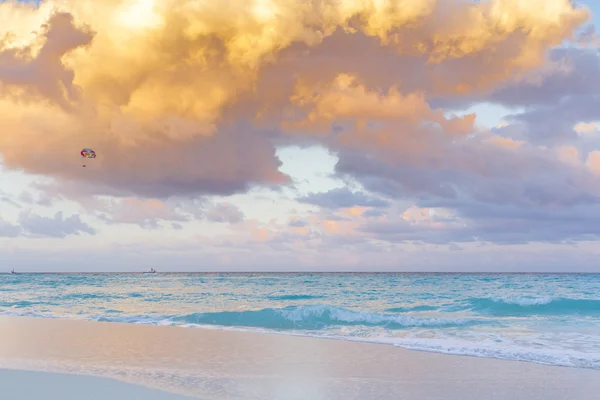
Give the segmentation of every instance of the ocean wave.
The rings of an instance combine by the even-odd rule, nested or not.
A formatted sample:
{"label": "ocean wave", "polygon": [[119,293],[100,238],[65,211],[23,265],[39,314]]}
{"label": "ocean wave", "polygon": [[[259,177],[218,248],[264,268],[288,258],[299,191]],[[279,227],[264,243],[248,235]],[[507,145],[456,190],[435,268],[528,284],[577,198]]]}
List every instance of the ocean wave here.
{"label": "ocean wave", "polygon": [[546,365],[560,366],[578,368],[595,369],[600,370],[600,356],[596,353],[587,353],[571,350],[539,349],[520,346],[505,346],[489,343],[469,343],[464,341],[437,339],[401,339],[399,340],[387,341],[396,346],[411,350],[422,351],[454,355],[468,356],[484,358],[492,358],[505,360],[529,362]]}
{"label": "ocean wave", "polygon": [[[598,338],[579,335],[562,338],[567,341],[587,342],[588,352],[571,349],[539,348],[533,347],[539,340],[534,337],[530,338],[532,347],[498,340],[471,341],[466,338],[454,337],[453,333],[444,334],[445,330],[438,330],[434,335],[435,329],[478,323],[471,320],[452,320],[436,318],[420,318],[402,317],[384,314],[364,313],[342,309],[336,311],[343,322],[329,325],[321,331],[316,327],[322,325],[312,322],[312,331],[305,315],[321,317],[329,312],[321,311],[316,307],[287,307],[283,309],[268,309],[242,312],[238,314],[257,315],[252,313],[280,314],[284,320],[295,322],[286,325],[287,329],[279,325],[269,327],[264,323],[252,325],[238,322],[227,325],[227,321],[214,319],[215,315],[225,314],[233,318],[234,312],[195,314],[179,317],[168,317],[156,315],[144,315],[62,316],[45,313],[19,312],[3,311],[0,315],[34,317],[34,318],[83,319],[105,322],[173,326],[219,330],[248,332],[319,338],[324,339],[354,341],[390,345],[411,350],[445,354],[528,362],[549,365],[600,370],[600,358],[597,351],[589,351],[592,348],[597,348]],[[422,328],[416,332],[427,332],[434,337],[425,338],[377,335],[382,330],[362,331],[359,327],[360,335],[333,329],[337,326],[368,325],[375,326],[375,321],[390,319],[393,326],[401,326],[405,328]],[[321,310],[330,310],[336,307],[321,306]],[[372,314],[370,316],[359,318],[359,314]],[[387,325],[385,329],[394,329]],[[467,337],[470,331],[464,331]],[[305,322],[298,325],[299,320]]]}
{"label": "ocean wave", "polygon": [[434,311],[438,310],[438,307],[422,305],[423,306],[405,307],[395,307],[386,309],[387,312],[400,313],[413,312]]}
{"label": "ocean wave", "polygon": [[180,316],[155,314],[123,314],[121,310],[105,309],[101,315],[81,313],[61,315],[45,312],[18,311],[14,309],[1,311],[0,315],[33,317],[38,318],[80,319],[101,322],[183,326],[193,327],[197,326],[223,328],[256,328],[267,331],[306,330],[317,331],[348,327],[359,327],[378,328],[390,330],[413,328],[439,329],[464,327],[480,325],[490,325],[492,321],[474,318],[442,318],[406,316],[384,313],[357,311],[326,305],[307,305],[305,306],[289,306],[282,308],[267,308],[258,310],[230,311],[195,313]]}
{"label": "ocean wave", "polygon": [[533,297],[497,297],[495,298],[477,298],[469,300],[470,309],[472,312],[489,314],[499,316],[524,315],[571,315],[594,316],[600,315],[600,300],[542,297],[537,298]]}
{"label": "ocean wave", "polygon": [[305,300],[318,299],[323,298],[323,296],[307,295],[273,295],[265,297],[270,300],[290,301]]}
{"label": "ocean wave", "polygon": [[485,322],[477,319],[449,318],[425,318],[364,311],[356,311],[328,305],[307,305],[303,306],[290,306],[282,308],[268,308],[257,310],[212,312],[204,313],[197,313],[173,318],[175,322],[208,325],[256,327],[270,329],[290,329],[313,330],[326,329],[337,326],[376,326],[388,329],[400,329],[416,327],[445,328],[480,324]]}
{"label": "ocean wave", "polygon": [[10,317],[21,317],[38,318],[61,319],[71,319],[71,316],[60,316],[49,313],[37,312],[27,312],[9,311],[5,310],[5,311],[0,312],[0,315]]}
{"label": "ocean wave", "polygon": [[26,308],[34,306],[43,306],[48,304],[48,303],[40,301],[18,300],[19,301],[8,302],[4,302],[0,303],[0,307],[13,308],[13,309]]}

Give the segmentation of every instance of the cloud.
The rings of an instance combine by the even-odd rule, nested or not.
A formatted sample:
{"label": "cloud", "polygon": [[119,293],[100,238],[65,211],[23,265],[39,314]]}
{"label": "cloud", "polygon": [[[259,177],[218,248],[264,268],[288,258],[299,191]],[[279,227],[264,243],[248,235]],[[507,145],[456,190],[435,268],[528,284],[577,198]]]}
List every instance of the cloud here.
{"label": "cloud", "polygon": [[544,68],[531,72],[522,79],[503,86],[493,92],[489,99],[493,102],[509,106],[558,105],[565,97],[576,96],[580,97],[589,96],[595,96],[600,90],[600,49],[596,48],[557,48],[549,51],[548,60]]}
{"label": "cloud", "polygon": [[226,203],[218,203],[205,211],[205,216],[208,221],[215,222],[224,222],[234,224],[244,221],[244,214],[239,208],[232,204]]}
{"label": "cloud", "polygon": [[[0,150],[8,167],[50,177],[52,182],[37,186],[52,199],[65,198],[78,201],[85,210],[109,223],[137,224],[150,229],[166,226],[178,229],[193,219],[225,224],[232,234],[207,240],[216,247],[302,251],[312,255],[336,248],[360,249],[372,253],[386,253],[399,244],[424,243],[466,250],[471,242],[506,244],[537,242],[561,243],[597,240],[600,211],[600,137],[595,125],[600,119],[600,55],[594,46],[560,47],[564,42],[592,42],[589,11],[566,0],[494,0],[477,4],[467,0],[309,1],[159,1],[108,0],[99,5],[88,0],[43,1],[39,7],[12,1],[0,3],[0,14],[7,23],[0,28]],[[236,206],[210,197],[243,193],[256,186],[280,187],[291,183],[275,153],[278,146],[322,145],[338,158],[334,173],[350,187],[306,195],[296,201],[317,206],[319,211],[268,222],[247,218]],[[49,220],[29,213],[23,220],[35,232],[91,232],[82,221],[59,216]],[[476,113],[461,111],[482,101],[515,109],[497,128],[486,129]],[[84,147],[94,148],[99,156],[82,169],[78,151]],[[11,224],[0,227],[6,234],[15,234]],[[41,202],[24,194],[21,202]]]}
{"label": "cloud", "polygon": [[30,205],[39,205],[48,207],[52,205],[55,199],[51,198],[53,197],[46,196],[42,193],[37,193],[35,194],[30,191],[23,191],[17,198],[17,200],[23,203]]}
{"label": "cloud", "polygon": [[584,134],[590,134],[598,132],[600,130],[600,126],[598,123],[592,122],[578,122],[573,128],[577,133]]}
{"label": "cloud", "polygon": [[[567,0],[537,0],[524,3],[513,0],[497,0],[476,5],[469,2],[399,0],[379,2],[321,0],[312,2],[275,0],[239,2],[111,0],[89,7],[91,0],[44,1],[38,6],[11,1],[0,4],[3,21],[11,21],[0,29],[3,44],[0,48],[0,106],[3,110],[0,149],[8,166],[53,177],[61,182],[88,186],[100,194],[165,198],[173,195],[230,194],[245,191],[255,185],[279,185],[289,183],[289,178],[279,171],[280,162],[275,155],[275,139],[302,142],[307,136],[292,137],[281,132],[281,119],[290,125],[288,115],[304,112],[295,89],[317,87],[343,75],[355,76],[369,87],[396,88],[397,93],[380,105],[375,95],[367,96],[363,116],[387,118],[395,107],[408,107],[406,119],[425,118],[456,134],[468,129],[473,117],[445,119],[440,110],[429,110],[422,96],[451,96],[484,91],[542,65],[546,50],[568,39],[590,18],[587,9],[573,7]],[[317,98],[316,122],[327,121],[326,112],[340,112],[332,102],[336,94]],[[78,153],[82,147],[94,147],[99,157],[84,169],[79,166]],[[360,104],[346,100],[344,112],[353,113]]]}
{"label": "cloud", "polygon": [[71,14],[65,13],[57,13],[52,15],[47,24],[42,26],[42,36],[46,39],[34,58],[26,58],[23,53],[28,49],[16,47],[4,49],[1,54],[0,77],[4,94],[18,99],[34,99],[39,98],[53,103],[65,109],[71,109],[71,102],[76,102],[79,97],[79,89],[73,84],[74,72],[65,67],[62,60],[65,55],[73,50],[90,44],[93,36],[85,27],[76,28],[73,24],[73,18]]}
{"label": "cloud", "polygon": [[306,227],[308,223],[306,221],[299,219],[291,219],[288,224],[290,227],[297,228],[301,228]]}
{"label": "cloud", "polygon": [[147,199],[125,198],[117,200],[108,200],[106,204],[106,208],[111,221],[117,223],[151,224],[156,221],[160,220],[179,221],[185,221],[187,218],[180,214],[176,208],[171,205],[156,199]]}
{"label": "cloud", "polygon": [[122,198],[104,197],[95,197],[93,198],[84,198],[80,200],[83,210],[98,217],[103,221],[110,224],[134,224],[146,229],[158,229],[164,226],[161,222],[166,222],[170,226],[178,230],[184,229],[182,223],[198,220],[203,220],[211,222],[235,224],[244,220],[244,213],[237,206],[224,202],[215,203],[205,198],[182,198],[160,199],[129,197]]}
{"label": "cloud", "polygon": [[407,219],[405,215],[400,218],[364,220],[358,229],[365,234],[377,239],[398,243],[415,242],[433,244],[484,242],[505,245],[525,244],[534,242],[565,243],[595,241],[600,238],[598,223],[600,219],[600,208],[579,207],[574,209],[550,212],[542,210],[526,210],[508,206],[492,207],[486,204],[469,203],[461,206],[449,204],[452,208],[436,208],[424,209],[423,219]]}
{"label": "cloud", "polygon": [[17,208],[22,208],[22,205],[15,201],[12,196],[5,192],[1,190],[0,191],[0,201],[10,205]]}
{"label": "cloud", "polygon": [[3,237],[16,237],[20,236],[21,232],[21,227],[17,225],[13,225],[1,219],[0,220],[0,236]]}
{"label": "cloud", "polygon": [[298,199],[298,201],[316,205],[327,208],[332,208],[371,207],[375,208],[388,206],[390,202],[374,196],[371,196],[360,191],[356,192],[351,191],[349,188],[343,187],[345,188],[334,189],[321,193],[313,193]]}
{"label": "cloud", "polygon": [[549,53],[547,64],[541,70],[537,70],[520,80],[504,85],[490,94],[477,97],[472,101],[486,101],[510,107],[522,107],[525,111],[505,116],[506,124],[494,130],[499,134],[538,145],[556,146],[565,145],[574,145],[585,151],[600,145],[600,136],[594,135],[596,121],[600,120],[600,53],[599,47],[585,48],[569,48],[552,49]]}
{"label": "cloud", "polygon": [[18,226],[23,234],[33,237],[48,237],[63,238],[70,235],[80,235],[87,234],[92,235],[96,234],[96,230],[82,221],[78,215],[74,215],[70,217],[64,217],[62,212],[57,212],[53,218],[45,217],[34,214],[29,211],[19,213]]}

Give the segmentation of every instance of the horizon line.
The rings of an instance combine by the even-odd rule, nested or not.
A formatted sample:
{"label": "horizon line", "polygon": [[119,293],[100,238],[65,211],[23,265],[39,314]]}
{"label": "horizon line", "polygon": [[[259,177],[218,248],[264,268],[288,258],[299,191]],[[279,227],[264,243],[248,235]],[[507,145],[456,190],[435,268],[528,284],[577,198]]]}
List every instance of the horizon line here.
{"label": "horizon line", "polygon": [[[163,271],[165,272],[156,271],[156,274],[177,274],[181,275],[186,274],[547,274],[600,274],[600,270],[596,272],[586,271],[513,271],[263,271],[257,270],[255,271]],[[144,274],[150,274],[149,271],[43,271],[30,271],[16,272],[15,273],[9,272],[0,272],[0,275],[121,275]]]}

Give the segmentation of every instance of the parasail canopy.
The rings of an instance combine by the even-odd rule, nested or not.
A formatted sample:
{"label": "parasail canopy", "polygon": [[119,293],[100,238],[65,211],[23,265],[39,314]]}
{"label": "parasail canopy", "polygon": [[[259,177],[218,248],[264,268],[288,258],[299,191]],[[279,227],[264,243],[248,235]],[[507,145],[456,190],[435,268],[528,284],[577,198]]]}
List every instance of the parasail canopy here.
{"label": "parasail canopy", "polygon": [[94,150],[87,148],[83,148],[80,153],[82,158],[86,158],[91,159],[96,158],[96,154]]}

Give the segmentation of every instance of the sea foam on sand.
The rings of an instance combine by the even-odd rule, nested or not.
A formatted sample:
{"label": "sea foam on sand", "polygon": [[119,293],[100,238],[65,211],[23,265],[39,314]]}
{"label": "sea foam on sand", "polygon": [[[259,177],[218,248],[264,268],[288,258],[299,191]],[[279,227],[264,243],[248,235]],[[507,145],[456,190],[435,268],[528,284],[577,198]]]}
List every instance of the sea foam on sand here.
{"label": "sea foam on sand", "polygon": [[[0,317],[0,368],[69,373],[68,377],[28,373],[12,381],[13,396],[2,400],[71,400],[45,389],[43,397],[27,391],[48,381],[64,379],[64,386],[82,387],[88,375],[107,377],[203,399],[336,400],[472,399],[483,400],[534,400],[596,399],[600,389],[600,371],[547,366],[520,362],[446,355],[412,351],[386,345],[255,333],[83,321],[38,319],[19,317]],[[130,400],[139,398],[130,391],[143,389],[113,382],[109,400]],[[165,394],[154,390],[151,397],[140,395],[140,399],[172,400]],[[0,384],[6,381],[16,371],[2,371],[0,375]],[[90,393],[100,383],[89,382]],[[18,388],[22,383],[24,388],[20,394]]]}

